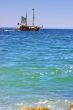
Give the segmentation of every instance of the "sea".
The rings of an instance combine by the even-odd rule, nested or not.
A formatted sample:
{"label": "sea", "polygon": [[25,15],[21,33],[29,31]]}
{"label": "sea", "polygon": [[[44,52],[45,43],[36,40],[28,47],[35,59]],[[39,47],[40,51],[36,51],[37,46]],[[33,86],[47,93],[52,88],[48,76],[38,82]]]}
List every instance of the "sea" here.
{"label": "sea", "polygon": [[0,110],[21,110],[21,108],[26,107],[47,107],[51,109],[49,110],[66,110],[69,106],[69,105],[73,103],[73,30],[71,29],[44,29],[37,31],[19,31],[15,29],[7,28],[1,28],[0,31]]}

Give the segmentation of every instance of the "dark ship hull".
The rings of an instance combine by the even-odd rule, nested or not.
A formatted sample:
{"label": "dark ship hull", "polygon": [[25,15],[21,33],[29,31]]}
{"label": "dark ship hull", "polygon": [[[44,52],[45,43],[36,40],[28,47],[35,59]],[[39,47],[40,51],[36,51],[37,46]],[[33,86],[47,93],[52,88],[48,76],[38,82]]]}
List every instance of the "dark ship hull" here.
{"label": "dark ship hull", "polygon": [[38,31],[40,28],[37,26],[27,26],[21,25],[19,28],[20,31]]}

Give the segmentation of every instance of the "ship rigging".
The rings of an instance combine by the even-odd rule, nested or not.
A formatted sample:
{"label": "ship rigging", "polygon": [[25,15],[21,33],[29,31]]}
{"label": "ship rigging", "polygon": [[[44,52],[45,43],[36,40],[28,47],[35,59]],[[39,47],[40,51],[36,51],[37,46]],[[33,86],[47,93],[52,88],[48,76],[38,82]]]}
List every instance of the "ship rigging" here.
{"label": "ship rigging", "polygon": [[32,24],[32,26],[29,26],[27,20],[27,14],[26,12],[26,17],[21,16],[21,23],[17,23],[19,24],[19,30],[24,31],[37,31],[41,28],[39,26],[35,26],[35,22],[34,24],[35,20],[34,11],[34,8],[32,9],[33,13]]}

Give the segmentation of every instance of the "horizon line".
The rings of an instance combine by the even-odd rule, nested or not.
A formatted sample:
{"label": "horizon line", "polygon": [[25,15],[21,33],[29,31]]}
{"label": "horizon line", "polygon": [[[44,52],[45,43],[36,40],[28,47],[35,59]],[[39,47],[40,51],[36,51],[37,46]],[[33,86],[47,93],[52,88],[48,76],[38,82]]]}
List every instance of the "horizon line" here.
{"label": "horizon line", "polygon": [[[52,28],[46,27],[48,28],[44,27],[43,29],[72,29],[73,31],[73,28]],[[1,26],[0,28],[14,28],[18,29],[18,27],[15,27],[11,26],[13,27],[9,26]]]}

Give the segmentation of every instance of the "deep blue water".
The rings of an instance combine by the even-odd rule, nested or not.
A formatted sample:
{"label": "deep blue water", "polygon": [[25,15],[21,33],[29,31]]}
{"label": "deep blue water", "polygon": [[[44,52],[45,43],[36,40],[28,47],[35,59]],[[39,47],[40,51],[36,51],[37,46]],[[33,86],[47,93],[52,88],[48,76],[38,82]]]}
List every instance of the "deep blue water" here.
{"label": "deep blue water", "polygon": [[50,29],[46,29],[35,32],[23,32],[11,29],[1,29],[0,32],[0,110],[20,110],[21,107],[26,106],[43,106],[50,107],[54,110],[62,110],[67,108],[69,104],[73,102],[73,30]]}

